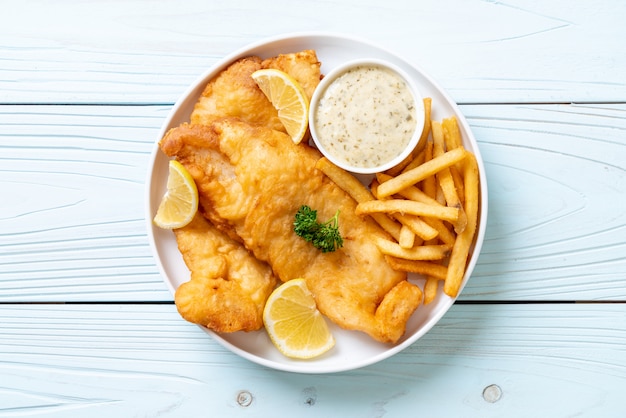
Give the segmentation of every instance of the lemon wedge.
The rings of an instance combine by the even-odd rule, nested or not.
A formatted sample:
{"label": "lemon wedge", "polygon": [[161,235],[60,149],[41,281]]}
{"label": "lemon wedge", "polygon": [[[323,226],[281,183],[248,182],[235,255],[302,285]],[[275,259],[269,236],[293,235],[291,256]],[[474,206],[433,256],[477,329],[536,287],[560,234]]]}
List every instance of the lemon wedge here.
{"label": "lemon wedge", "polygon": [[263,313],[264,325],[273,343],[281,353],[290,358],[307,359],[319,356],[332,348],[335,344],[335,340],[324,318],[317,308],[313,296],[307,287],[304,279],[295,279],[284,283],[274,290],[267,301]]}
{"label": "lemon wedge", "polygon": [[161,228],[168,229],[180,228],[188,224],[192,220],[196,213],[198,208],[198,194],[197,187],[193,179],[189,173],[181,163],[175,160],[170,160],[167,184],[167,190],[161,201],[156,214],[153,220],[154,224]]}
{"label": "lemon wedge", "polygon": [[278,116],[294,143],[299,144],[305,136],[308,126],[309,100],[307,95],[299,82],[288,74],[282,71],[274,69],[263,69],[256,71],[251,75],[261,90],[278,111]]}

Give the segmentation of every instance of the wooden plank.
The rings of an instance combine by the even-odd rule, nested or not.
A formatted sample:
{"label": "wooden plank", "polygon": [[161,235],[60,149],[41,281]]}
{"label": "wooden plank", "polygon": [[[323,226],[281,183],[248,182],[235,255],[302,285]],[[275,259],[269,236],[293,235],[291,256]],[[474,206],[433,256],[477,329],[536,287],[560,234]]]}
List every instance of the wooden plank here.
{"label": "wooden plank", "polygon": [[626,296],[624,281],[626,277],[626,240],[626,138],[626,107],[622,105],[569,105],[547,106],[520,105],[516,106],[468,106],[463,109],[480,144],[481,152],[485,160],[489,191],[489,218],[485,244],[471,284],[464,292],[464,298],[477,300],[490,298],[538,300],[564,299],[575,300],[624,300]]}
{"label": "wooden plank", "polygon": [[279,34],[311,30],[337,32],[365,38],[401,54],[422,67],[443,85],[457,101],[463,103],[623,101],[626,96],[626,51],[623,41],[626,31],[622,21],[626,13],[626,3],[620,0],[585,2],[556,1],[470,2],[459,0],[428,2],[363,0],[359,2],[340,2],[332,5],[332,13],[315,2],[301,2],[295,8],[290,0],[245,0],[232,4],[194,0],[181,9],[177,1],[167,0],[151,4],[148,13],[144,1],[111,2],[96,0],[86,3],[64,0],[51,2],[10,2],[0,17],[1,60],[0,71],[0,103],[172,103],[198,76],[224,56],[250,43]]}
{"label": "wooden plank", "polygon": [[1,300],[57,301],[80,300],[171,300],[171,296],[163,284],[147,242],[144,212],[144,190],[150,156],[162,122],[170,107],[95,107],[45,106],[41,107],[3,106],[0,110],[0,125],[4,127],[0,137],[1,192],[5,196],[0,207],[0,288]]}
{"label": "wooden plank", "polygon": [[[0,106],[0,165],[1,169],[0,192],[5,198],[0,208],[0,301],[123,301],[172,300],[157,271],[148,245],[143,211],[145,181],[151,154],[161,124],[170,108],[165,106]],[[626,228],[626,142],[624,138],[626,105],[530,105],[522,106],[462,106],[478,140],[485,161],[490,198],[486,241],[473,277],[461,296],[466,300],[626,300],[623,282],[626,272],[624,232]]]}
{"label": "wooden plank", "polygon": [[0,306],[0,406],[0,416],[45,414],[50,417],[171,416],[272,416],[406,416],[408,410],[424,416],[507,417],[548,416],[554,417],[587,416],[619,416],[623,411],[623,389],[626,385],[626,313],[625,304],[457,305],[423,338],[403,352],[380,363],[354,371],[328,375],[302,375],[273,371],[244,360],[223,349],[201,330],[179,318],[173,305],[4,305]]}

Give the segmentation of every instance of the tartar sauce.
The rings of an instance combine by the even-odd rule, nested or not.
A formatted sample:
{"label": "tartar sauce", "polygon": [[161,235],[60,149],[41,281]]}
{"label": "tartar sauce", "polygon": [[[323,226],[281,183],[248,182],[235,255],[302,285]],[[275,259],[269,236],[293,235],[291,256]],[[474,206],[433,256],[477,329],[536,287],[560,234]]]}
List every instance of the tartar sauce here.
{"label": "tartar sauce", "polygon": [[409,143],[416,129],[416,111],[415,100],[406,82],[392,70],[376,66],[363,65],[352,68],[333,81],[322,94],[315,112],[315,128],[317,132],[317,139],[330,155],[339,160],[345,161],[352,166],[362,168],[375,167],[390,161],[402,153]]}

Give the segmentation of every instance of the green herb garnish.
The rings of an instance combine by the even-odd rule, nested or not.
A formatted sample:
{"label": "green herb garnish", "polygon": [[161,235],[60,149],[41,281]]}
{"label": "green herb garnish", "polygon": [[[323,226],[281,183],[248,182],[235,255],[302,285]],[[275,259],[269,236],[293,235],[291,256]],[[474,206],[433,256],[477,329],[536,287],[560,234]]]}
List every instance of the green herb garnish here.
{"label": "green herb garnish", "polygon": [[324,253],[328,252],[332,252],[343,246],[343,240],[339,232],[338,223],[339,210],[335,213],[334,217],[324,223],[317,222],[317,211],[312,209],[306,205],[302,205],[295,216],[294,226],[294,230],[296,234],[312,244]]}

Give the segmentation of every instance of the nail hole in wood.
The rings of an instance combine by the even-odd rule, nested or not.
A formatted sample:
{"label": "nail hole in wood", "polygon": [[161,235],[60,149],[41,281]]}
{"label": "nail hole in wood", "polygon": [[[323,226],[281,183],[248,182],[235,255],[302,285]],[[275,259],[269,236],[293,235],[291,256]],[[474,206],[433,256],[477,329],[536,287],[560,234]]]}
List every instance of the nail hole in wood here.
{"label": "nail hole in wood", "polygon": [[247,391],[240,391],[237,396],[237,402],[240,406],[245,407],[246,407],[250,406],[253,400],[253,397],[251,393]]}
{"label": "nail hole in wood", "polygon": [[490,403],[494,403],[501,399],[502,394],[502,390],[499,386],[495,384],[492,384],[488,386],[483,390],[483,396],[484,400]]}
{"label": "nail hole in wood", "polygon": [[304,396],[304,402],[306,405],[311,406],[315,405],[317,397],[317,395],[315,387],[308,387],[304,389],[303,389],[302,393]]}

